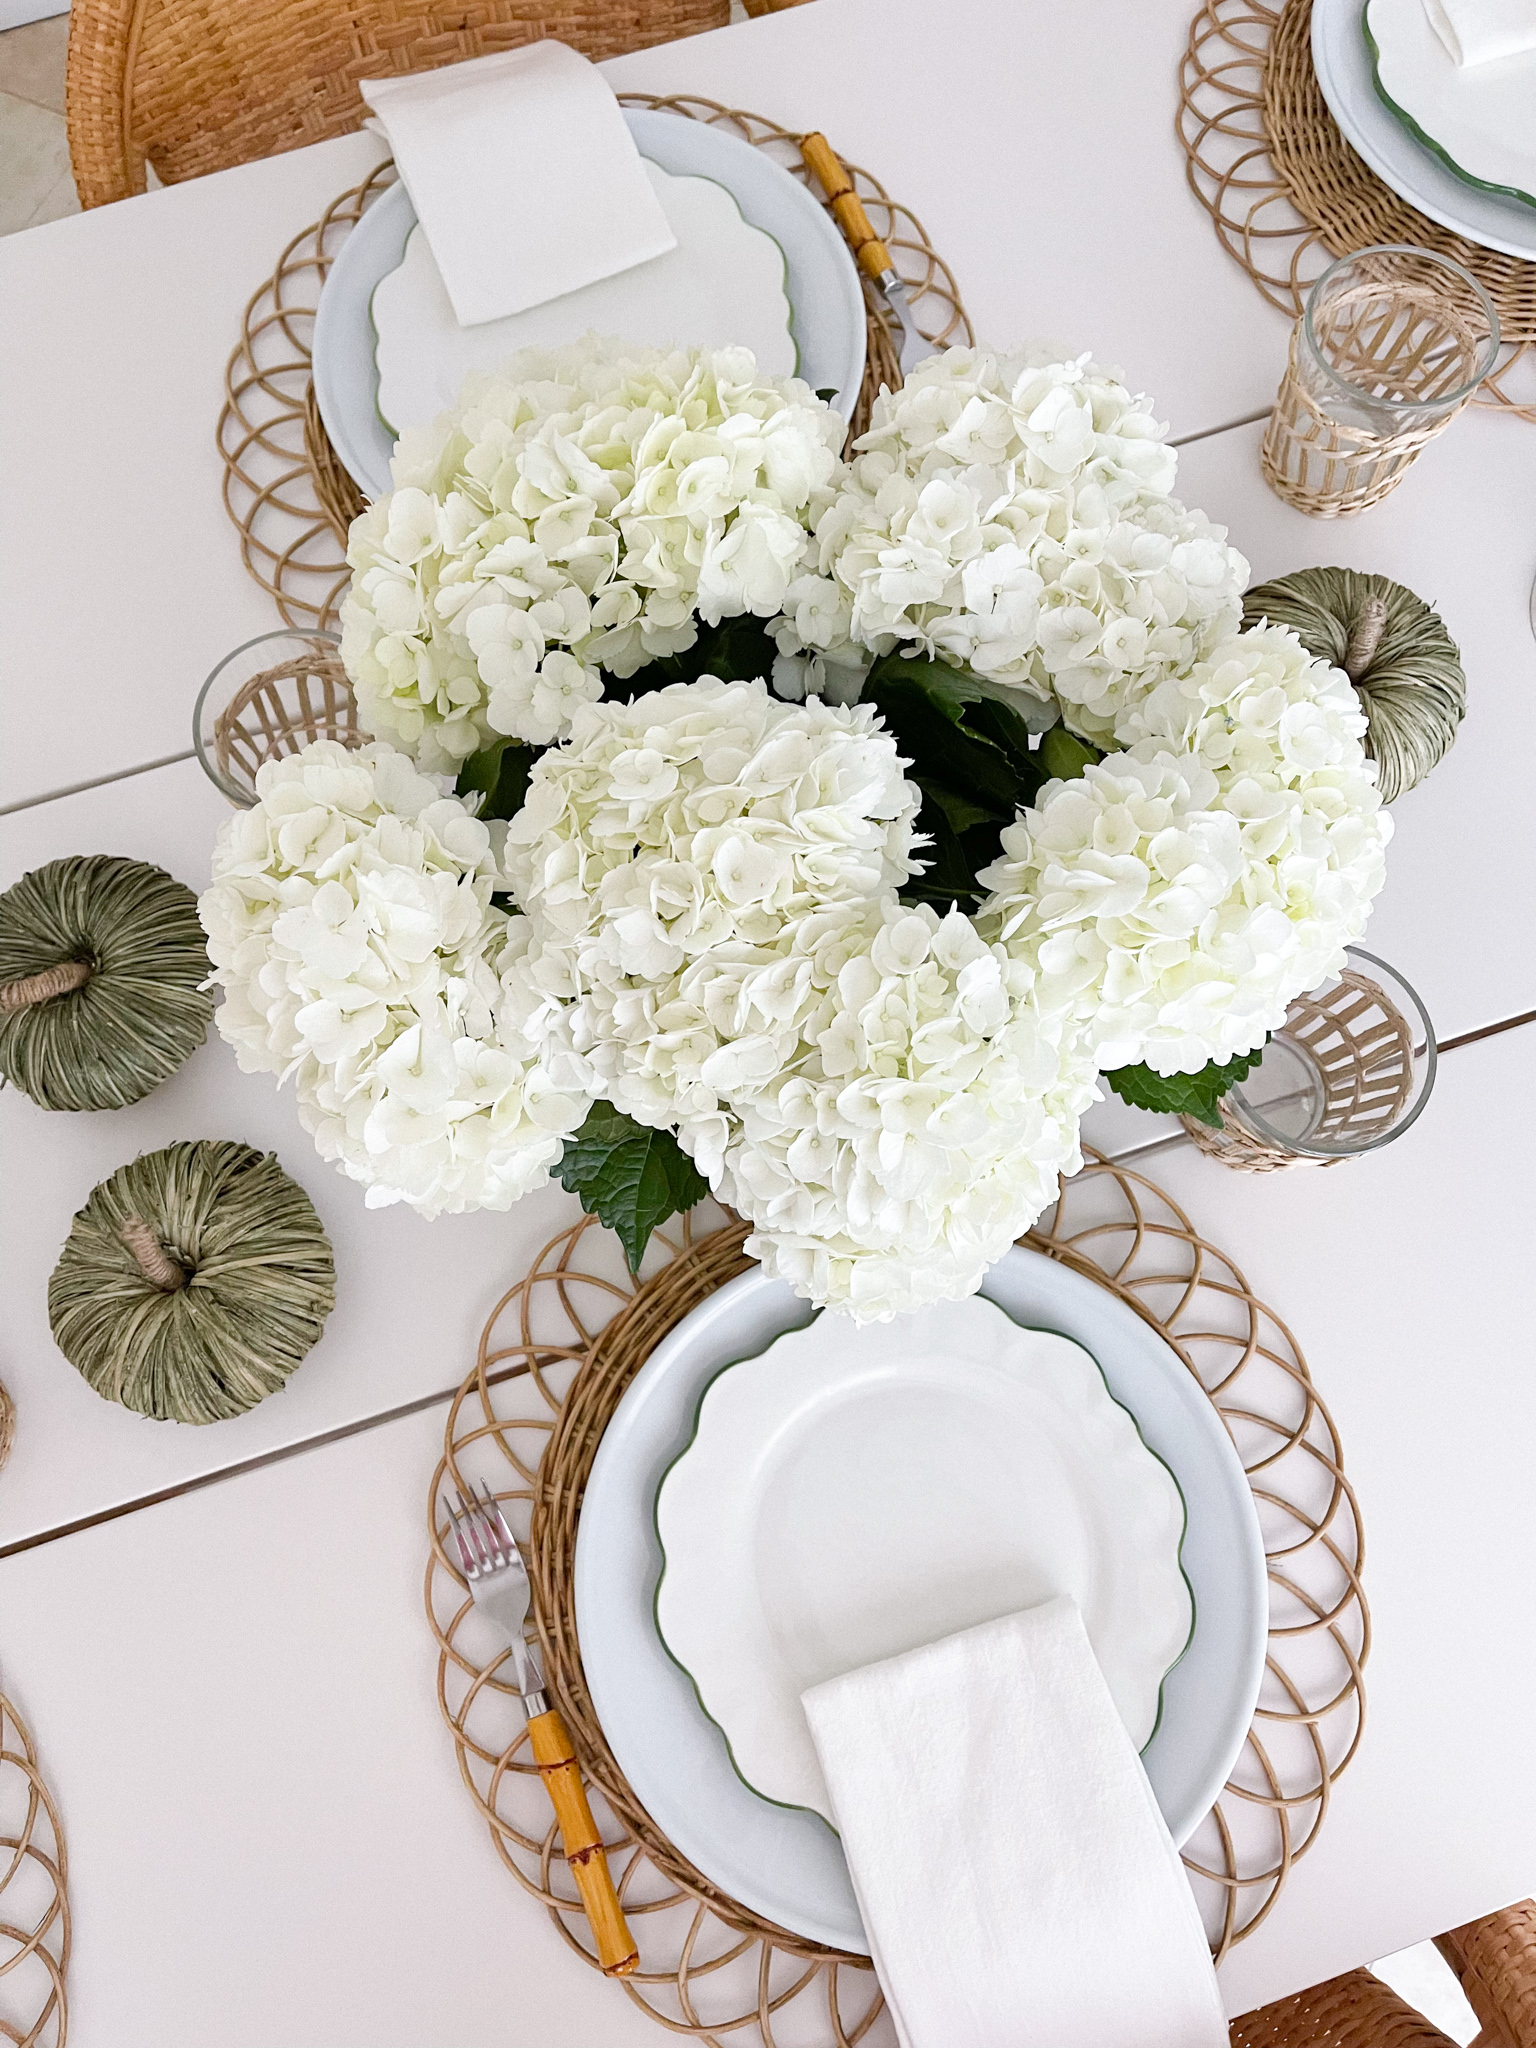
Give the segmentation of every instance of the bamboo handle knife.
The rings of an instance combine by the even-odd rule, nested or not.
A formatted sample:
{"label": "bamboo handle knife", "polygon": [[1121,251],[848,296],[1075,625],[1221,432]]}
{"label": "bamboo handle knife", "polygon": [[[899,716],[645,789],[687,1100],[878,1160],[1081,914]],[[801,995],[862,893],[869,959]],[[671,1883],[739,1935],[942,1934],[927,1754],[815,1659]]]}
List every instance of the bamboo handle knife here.
{"label": "bamboo handle knife", "polygon": [[800,147],[803,160],[821,185],[860,265],[876,282],[894,268],[888,248],[875,234],[864,208],[842,163],[822,133],[812,131],[801,138]]}

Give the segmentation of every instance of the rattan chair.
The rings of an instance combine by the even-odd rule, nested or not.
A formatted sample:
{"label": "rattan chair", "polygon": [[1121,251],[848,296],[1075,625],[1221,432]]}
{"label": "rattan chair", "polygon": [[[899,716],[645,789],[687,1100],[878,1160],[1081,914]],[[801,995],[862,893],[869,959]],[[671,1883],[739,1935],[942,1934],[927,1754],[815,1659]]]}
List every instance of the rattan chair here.
{"label": "rattan chair", "polygon": [[[1456,2048],[1453,2042],[1368,1970],[1359,1969],[1233,2020],[1230,2031],[1232,2048]],[[1536,2048],[1536,1902],[1528,1900],[1440,1937],[1435,1944],[1456,1974],[1481,2027],[1474,2048]]]}
{"label": "rattan chair", "polygon": [[81,202],[88,209],[144,190],[146,159],[164,183],[179,181],[339,135],[359,126],[365,114],[357,82],[370,76],[411,73],[552,36],[598,60],[726,24],[729,0],[73,0],[68,47],[66,110],[72,167]]}

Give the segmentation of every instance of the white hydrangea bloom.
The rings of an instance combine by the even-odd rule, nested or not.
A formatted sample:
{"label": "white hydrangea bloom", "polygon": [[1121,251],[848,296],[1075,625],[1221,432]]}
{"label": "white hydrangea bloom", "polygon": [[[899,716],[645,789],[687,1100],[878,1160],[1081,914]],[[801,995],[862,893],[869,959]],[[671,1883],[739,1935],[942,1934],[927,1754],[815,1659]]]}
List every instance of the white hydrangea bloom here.
{"label": "white hydrangea bloom", "polygon": [[367,1187],[370,1207],[404,1200],[427,1215],[479,1207],[503,1208],[544,1178],[588,1106],[586,1098],[555,1087],[502,1001],[501,989],[528,946],[528,924],[490,905],[501,878],[489,831],[455,798],[387,745],[351,751],[324,740],[258,771],[258,803],[221,828],[210,885],[199,904],[216,982],[225,993],[216,1021],[244,1069],[295,1078],[301,1118],[322,1153]]}
{"label": "white hydrangea bloom", "polygon": [[801,1002],[797,1041],[765,1076],[734,1075],[720,1110],[682,1125],[680,1138],[720,1194],[755,1226],[746,1249],[804,1297],[870,1321],[975,1291],[987,1269],[1055,1197],[1059,1175],[1078,1168],[1078,1119],[1093,1094],[1093,1067],[1064,1017],[1041,1011],[1030,966],[982,940],[969,918],[887,898],[807,921],[823,929],[797,950],[810,987]]}
{"label": "white hydrangea bloom", "polygon": [[854,646],[883,654],[899,644],[963,666],[1030,701],[1058,705],[1070,728],[1099,742],[1111,734],[1117,706],[1192,662],[1237,624],[1249,569],[1215,525],[1171,498],[1177,460],[1146,405],[1093,360],[1037,348],[1006,356],[953,348],[922,363],[898,393],[882,395],[833,504],[819,519],[807,569],[789,589],[792,610],[775,630],[787,664],[780,685],[817,681],[804,662],[815,653],[847,670]]}
{"label": "white hydrangea bloom", "polygon": [[472,374],[453,410],[401,439],[392,468],[396,489],[354,521],[347,550],[353,578],[342,612],[342,652],[367,729],[398,742],[427,770],[450,771],[501,734],[543,746],[563,736],[577,707],[601,695],[600,668],[620,676],[694,644],[700,619],[776,614],[837,472],[845,424],[799,380],[764,376],[747,349],[659,351],[591,337],[561,350],[524,350],[498,372]]}
{"label": "white hydrangea bloom", "polygon": [[980,878],[993,892],[981,911],[981,927],[1038,970],[1042,1003],[1071,1009],[1103,1070],[1142,1060],[1162,1074],[1189,1073],[1255,1049],[1282,1021],[1289,1002],[1342,966],[1345,943],[1359,936],[1382,880],[1390,825],[1360,740],[1366,724],[1346,677],[1310,656],[1291,632],[1263,627],[1224,640],[1187,674],[1169,679],[1120,711],[1116,735],[1127,745],[1071,781],[1048,783],[1034,807],[1002,834],[1003,857]]}
{"label": "white hydrangea bloom", "polygon": [[710,1111],[738,1077],[770,1078],[795,1047],[820,947],[837,947],[836,928],[817,921],[837,906],[887,894],[913,871],[918,794],[871,708],[779,702],[758,682],[703,680],[578,712],[569,741],[536,762],[523,809],[509,827],[506,860],[517,898],[532,920],[536,943],[522,965],[519,1021],[573,1080],[602,1093],[638,1120],[657,1127]]}

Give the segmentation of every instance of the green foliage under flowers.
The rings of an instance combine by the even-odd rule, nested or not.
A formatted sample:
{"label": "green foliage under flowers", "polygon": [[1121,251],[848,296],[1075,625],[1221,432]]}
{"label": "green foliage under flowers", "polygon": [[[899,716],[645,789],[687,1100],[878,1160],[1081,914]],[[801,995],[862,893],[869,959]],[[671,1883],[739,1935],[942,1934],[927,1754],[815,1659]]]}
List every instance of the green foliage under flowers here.
{"label": "green foliage under flowers", "polygon": [[585,1209],[618,1235],[631,1271],[637,1272],[651,1232],[671,1215],[693,1208],[708,1192],[708,1185],[671,1133],[642,1126],[607,1102],[596,1102],[576,1134],[568,1139],[556,1172],[565,1188],[579,1197]]}
{"label": "green foliage under flowers", "polygon": [[1099,759],[1097,752],[1057,727],[1033,747],[1026,720],[968,672],[941,662],[893,653],[875,660],[864,686],[863,701],[875,704],[911,768],[907,772],[923,793],[919,827],[932,841],[926,871],[906,884],[904,897],[974,911],[985,893],[975,878],[1000,855],[1000,833],[1054,775],[1079,773],[1084,762]]}
{"label": "green foliage under flowers", "polygon": [[1120,1097],[1133,1106],[1156,1112],[1191,1116],[1214,1128],[1222,1128],[1217,1104],[1232,1087],[1242,1081],[1263,1056],[1263,1044],[1255,1051],[1237,1056],[1222,1065],[1211,1064],[1193,1074],[1161,1076],[1141,1062],[1106,1072],[1103,1078]]}

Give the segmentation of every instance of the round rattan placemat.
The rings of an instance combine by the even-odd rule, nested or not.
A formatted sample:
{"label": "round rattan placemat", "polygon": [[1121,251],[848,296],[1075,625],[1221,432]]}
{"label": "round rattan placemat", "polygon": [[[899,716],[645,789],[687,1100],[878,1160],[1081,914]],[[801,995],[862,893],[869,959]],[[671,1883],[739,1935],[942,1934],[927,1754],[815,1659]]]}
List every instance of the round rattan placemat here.
{"label": "round rattan placemat", "polygon": [[1297,317],[1310,284],[1332,260],[1374,243],[1412,243],[1451,258],[1476,275],[1495,303],[1505,339],[1517,347],[1488,381],[1475,402],[1498,404],[1536,421],[1536,405],[1510,397],[1505,383],[1536,340],[1536,265],[1483,247],[1429,219],[1393,192],[1351,148],[1331,117],[1311,64],[1310,44],[1311,0],[1204,0],[1192,23],[1182,65],[1178,128],[1189,184],[1211,217],[1222,243],[1272,305]]}
{"label": "round rattan placemat", "polygon": [[[656,1830],[609,1752],[585,1686],[573,1608],[572,1569],[582,1493],[602,1429],[655,1342],[718,1286],[747,1267],[739,1222],[699,1236],[686,1218],[650,1256],[640,1285],[628,1280],[612,1240],[588,1217],[554,1239],[491,1315],[473,1369],[453,1401],[429,1498],[428,1613],[439,1645],[438,1692],[465,1782],[508,1869],[548,1910],[570,1945],[596,1967],[548,1805],[526,1752],[521,1705],[498,1673],[507,1653],[482,1635],[462,1578],[448,1558],[438,1502],[445,1484],[489,1483],[526,1545],[546,1668],[607,1829],[617,1884],[641,1952],[641,1969],[622,1988],[670,2029],[705,2043],[752,2039],[773,2048],[784,2006],[796,2003],[795,2039],[847,2048],[875,2028],[880,2000],[868,1964],[785,1933],[722,1894]],[[1183,1852],[1217,1958],[1262,1922],[1326,1815],[1332,1784],[1359,1746],[1370,1622],[1360,1580],[1364,1538],[1336,1432],[1290,1331],[1250,1290],[1239,1271],[1150,1180],[1094,1155],[1025,1242],[1109,1287],[1165,1336],[1217,1405],[1245,1463],[1267,1549],[1271,1607],[1267,1676],[1246,1747],[1219,1803]]]}
{"label": "round rattan placemat", "polygon": [[[224,468],[223,502],[240,536],[245,567],[274,598],[283,620],[291,626],[332,625],[349,576],[345,560],[346,527],[365,502],[328,440],[314,399],[310,355],[314,315],[322,284],[346,235],[375,197],[394,182],[394,165],[386,161],[289,243],[245,310],[240,341],[229,362],[217,437]],[[912,211],[891,198],[874,175],[851,163],[846,166],[873,225],[909,286],[918,326],[936,346],[975,340],[954,276]],[[621,102],[707,122],[764,149],[803,183],[813,183],[800,159],[797,134],[764,117],[697,96],[624,94]],[[861,274],[868,332],[866,371],[852,430],[862,432],[879,387],[901,384],[889,312],[870,281]]]}
{"label": "round rattan placemat", "polygon": [[41,1774],[32,1737],[10,1700],[0,1693],[0,1923],[0,2039],[27,2048],[64,2048],[67,2031],[66,1977],[71,1939],[65,1843],[57,1811]]}

